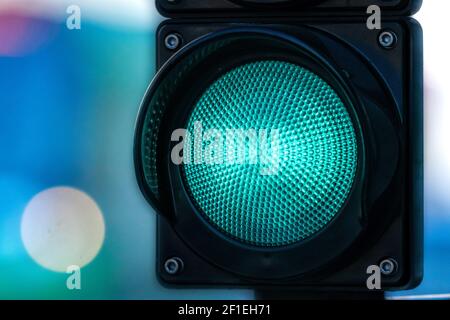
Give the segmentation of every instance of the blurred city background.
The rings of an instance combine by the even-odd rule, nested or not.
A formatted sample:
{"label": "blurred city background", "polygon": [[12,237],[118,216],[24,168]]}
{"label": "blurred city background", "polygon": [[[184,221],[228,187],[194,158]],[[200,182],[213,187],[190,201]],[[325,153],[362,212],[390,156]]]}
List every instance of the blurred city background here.
{"label": "blurred city background", "polygon": [[[155,30],[162,19],[156,11],[153,0],[0,0],[0,298],[9,299],[253,299],[253,292],[248,290],[170,290],[159,285],[155,273],[155,216],[139,191],[135,180],[132,159],[134,124],[141,99],[155,71]],[[450,4],[445,1],[425,0],[422,10],[416,17],[423,24],[425,41],[425,128],[426,158],[425,179],[425,277],[421,286],[413,291],[396,293],[395,296],[450,294],[450,124],[450,66],[445,42],[447,17]],[[58,259],[69,259],[75,255],[82,266],[82,290],[69,291],[66,287],[67,274],[58,268]],[[89,228],[79,228],[77,220],[65,225],[50,214],[56,210],[66,210],[69,218],[71,208],[64,207],[63,199],[72,200],[72,209],[81,208],[86,212],[82,222],[88,224]],[[51,220],[47,235],[60,239],[62,248],[40,248],[39,233],[29,230],[47,228],[47,219]],[[66,27],[67,7],[74,4],[81,8],[81,30],[70,30]],[[47,216],[36,215],[41,207],[50,208]]]}

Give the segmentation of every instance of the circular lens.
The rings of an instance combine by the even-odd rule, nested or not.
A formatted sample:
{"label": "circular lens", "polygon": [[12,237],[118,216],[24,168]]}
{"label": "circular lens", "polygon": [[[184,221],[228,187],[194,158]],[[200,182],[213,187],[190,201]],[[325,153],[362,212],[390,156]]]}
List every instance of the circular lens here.
{"label": "circular lens", "polygon": [[277,60],[264,60],[245,64],[231,70],[212,83],[203,93],[194,106],[186,125],[191,143],[185,148],[183,170],[186,187],[192,199],[202,216],[220,232],[247,244],[263,247],[278,247],[299,242],[315,235],[323,229],[339,214],[351,191],[356,173],[358,159],[357,140],[354,126],[347,108],[335,90],[316,74],[299,65]]}

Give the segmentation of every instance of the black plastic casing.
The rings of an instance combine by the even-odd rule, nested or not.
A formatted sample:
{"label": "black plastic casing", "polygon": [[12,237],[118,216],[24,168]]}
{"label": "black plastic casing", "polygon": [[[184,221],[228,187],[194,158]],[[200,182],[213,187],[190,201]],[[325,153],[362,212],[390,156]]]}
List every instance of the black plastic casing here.
{"label": "black plastic casing", "polygon": [[[270,21],[264,20],[242,21],[216,20],[198,22],[193,20],[165,21],[158,30],[158,43],[157,64],[160,69],[174,53],[164,47],[164,39],[167,34],[175,32],[183,37],[184,42],[188,47],[190,42],[206,35],[237,27],[268,28],[296,36],[296,27],[306,27],[318,30],[326,37],[338,38],[368,60],[382,77],[394,99],[402,120],[401,130],[406,140],[403,160],[401,166],[405,173],[399,187],[386,202],[399,202],[398,210],[390,212],[391,220],[386,228],[364,240],[374,244],[363,251],[348,252],[344,264],[331,265],[332,271],[328,270],[288,279],[288,281],[251,279],[225,270],[213,263],[204,259],[184,242],[174,229],[171,220],[166,217],[172,209],[163,208],[158,216],[158,231],[157,270],[159,279],[166,285],[178,285],[191,287],[212,286],[263,288],[281,287],[305,290],[366,290],[367,267],[379,263],[383,258],[394,257],[399,264],[398,272],[393,276],[383,277],[382,282],[383,290],[397,290],[413,288],[419,284],[422,278],[423,242],[423,158],[422,99],[422,32],[418,23],[410,18],[385,19],[383,23],[384,28],[394,31],[399,38],[396,47],[390,50],[380,47],[378,40],[379,31],[368,30],[361,19],[353,18],[318,19]],[[168,275],[164,269],[164,262],[171,257],[181,257],[184,262],[183,272],[176,275]],[[210,245],[205,238],[205,250],[220,251],[220,248]],[[361,71],[349,69],[346,65],[346,72],[350,75]],[[140,182],[141,188],[145,192],[144,182],[141,177]],[[168,193],[171,187],[166,185],[163,192]],[[327,50],[326,41],[322,41],[323,49]],[[227,259],[240,259],[235,256],[228,256]],[[384,216],[384,212],[379,212],[380,220]],[[318,252],[328,248],[317,248]],[[359,79],[364,79],[364,75],[359,75]]]}
{"label": "black plastic casing", "polygon": [[[158,278],[162,284],[171,287],[215,287],[292,290],[299,290],[303,292],[368,292],[366,284],[368,278],[367,267],[379,264],[383,259],[393,258],[399,263],[396,274],[382,277],[382,290],[402,290],[414,288],[421,282],[423,275],[423,84],[422,31],[420,25],[413,19],[405,16],[419,9],[421,1],[399,1],[404,5],[394,10],[398,15],[384,16],[381,30],[369,30],[366,26],[366,15],[352,16],[353,10],[343,9],[329,17],[306,13],[297,17],[269,17],[257,10],[246,14],[221,17],[220,3],[230,5],[228,1],[181,1],[177,5],[209,2],[213,8],[202,12],[198,11],[188,19],[192,12],[175,14],[176,18],[162,22],[157,33],[157,67],[159,71],[143,102],[137,122],[135,146],[135,161],[138,183],[144,195],[157,211],[157,253],[156,266]],[[187,52],[202,39],[229,32],[247,32],[252,29],[282,34],[306,42],[311,38],[311,45],[333,57],[334,65],[359,92],[398,116],[397,134],[403,145],[399,149],[398,176],[395,185],[382,199],[381,203],[370,206],[362,228],[365,235],[337,261],[316,270],[283,279],[265,279],[245,275],[223,267],[223,261],[239,261],[244,258],[227,250],[225,240],[223,247],[205,237],[201,250],[185,239],[199,237],[199,229],[177,228],[177,215],[184,215],[193,210],[189,205],[176,203],[177,196],[184,197],[173,190],[173,177],[176,173],[164,158],[169,146],[163,146],[159,169],[163,172],[160,187],[163,199],[163,204],[154,200],[142,174],[141,149],[142,124],[146,114],[148,101],[162,78],[176,63],[183,52]],[[375,129],[372,139],[377,140],[371,157],[374,163],[383,158],[376,146],[391,144],[390,133]],[[379,34],[387,30],[397,34],[397,44],[392,48],[383,48],[379,43]],[[168,274],[164,267],[166,260],[178,256],[183,262],[183,271],[174,275]],[[365,64],[386,86],[379,92],[365,85],[373,80],[360,65]],[[168,34],[178,34],[182,40],[182,48],[175,51],[165,48],[165,40]],[[376,181],[378,177],[369,177],[371,172],[382,176],[385,165],[378,168],[369,168],[365,177]],[[212,254],[223,253],[222,261],[204,257],[204,252]],[[321,247],[307,253],[313,256],[324,250],[334,250],[330,247]],[[348,51],[359,60],[358,64],[349,62]],[[162,124],[169,130],[174,124],[172,120]],[[259,262],[264,263],[264,255],[255,254]],[[392,101],[382,99],[383,95],[392,97]],[[185,91],[193,91],[192,87],[186,87]],[[378,1],[385,6],[388,1]],[[209,15],[218,9],[214,17]],[[293,274],[297,271],[291,266]]]}
{"label": "black plastic casing", "polygon": [[206,17],[220,17],[233,18],[231,17],[278,16],[305,17],[312,16],[363,16],[367,14],[367,8],[372,5],[376,5],[380,7],[383,15],[390,16],[410,16],[419,11],[423,0],[349,0],[345,1],[339,0],[328,0],[316,1],[310,0],[310,4],[302,4],[302,1],[296,0],[288,2],[290,4],[275,4],[271,5],[265,4],[259,5],[245,4],[245,0],[156,0],[156,4],[159,12],[166,17],[175,18]]}

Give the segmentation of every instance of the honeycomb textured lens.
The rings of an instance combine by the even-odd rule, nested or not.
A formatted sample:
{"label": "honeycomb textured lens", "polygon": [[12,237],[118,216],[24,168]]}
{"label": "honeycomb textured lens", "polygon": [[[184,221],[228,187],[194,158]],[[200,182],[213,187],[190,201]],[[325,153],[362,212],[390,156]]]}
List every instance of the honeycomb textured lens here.
{"label": "honeycomb textured lens", "polygon": [[350,193],[354,182],[358,156],[355,128],[346,107],[336,92],[319,76],[300,66],[281,61],[259,61],[240,66],[230,71],[217,80],[202,94],[190,115],[186,128],[190,134],[190,144],[185,144],[183,170],[186,187],[196,206],[209,223],[226,235],[247,244],[263,247],[278,247],[299,242],[318,233],[339,213]]}

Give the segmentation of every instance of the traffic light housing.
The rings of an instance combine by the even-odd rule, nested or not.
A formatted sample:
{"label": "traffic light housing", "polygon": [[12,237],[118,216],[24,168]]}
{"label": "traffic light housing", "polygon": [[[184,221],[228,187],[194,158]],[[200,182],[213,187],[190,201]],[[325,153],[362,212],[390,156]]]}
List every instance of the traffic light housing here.
{"label": "traffic light housing", "polygon": [[[157,212],[157,274],[163,283],[174,286],[212,286],[297,289],[306,291],[323,290],[367,290],[368,268],[375,265],[382,269],[382,290],[408,289],[418,285],[422,277],[423,146],[422,117],[422,32],[417,22],[407,16],[420,8],[420,1],[378,1],[383,14],[382,30],[369,30],[365,22],[367,6],[377,2],[354,1],[354,5],[345,6],[333,0],[299,2],[283,1],[162,1],[155,1],[160,11],[171,18],[160,25],[157,34],[157,74],[145,95],[137,121],[135,141],[135,163],[138,182],[143,194]],[[277,129],[280,136],[281,157],[276,175],[258,175],[254,166],[243,164],[174,163],[172,155],[179,141],[172,134],[181,128],[196,132],[196,121],[222,133],[229,129]]]}
{"label": "traffic light housing", "polygon": [[292,17],[297,18],[326,16],[327,17],[365,17],[367,10],[370,6],[378,6],[381,10],[384,16],[410,16],[417,12],[421,6],[422,0],[349,0],[345,1],[337,0],[213,0],[162,0],[155,3],[162,15],[172,18],[200,18],[223,17],[229,19],[233,17]]}

